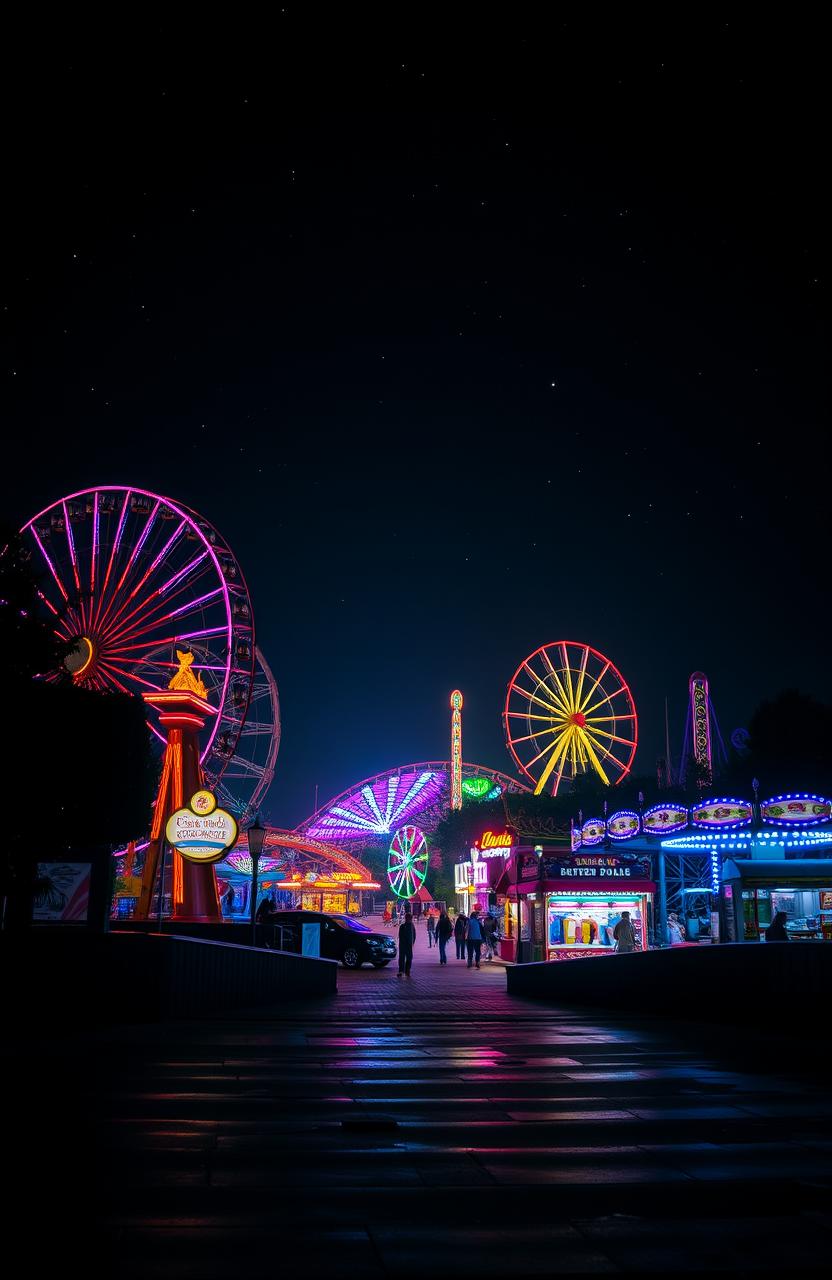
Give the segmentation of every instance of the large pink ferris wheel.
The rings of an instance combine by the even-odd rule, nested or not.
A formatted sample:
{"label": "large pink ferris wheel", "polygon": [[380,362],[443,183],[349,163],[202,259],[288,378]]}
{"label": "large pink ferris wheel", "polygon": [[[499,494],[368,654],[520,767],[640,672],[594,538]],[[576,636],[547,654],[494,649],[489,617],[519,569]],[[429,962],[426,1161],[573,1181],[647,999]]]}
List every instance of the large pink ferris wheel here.
{"label": "large pink ferris wheel", "polygon": [[[255,645],[252,607],[242,570],[226,542],[208,522],[181,504],[143,489],[123,486],[101,486],[71,494],[46,507],[26,524],[20,533],[30,550],[44,609],[51,616],[56,635],[67,644],[66,668],[76,683],[99,691],[116,690],[135,694],[165,689],[178,664],[176,648],[191,650],[212,704],[216,709],[200,757],[207,781],[214,786],[234,757],[242,735],[255,678]],[[147,725],[161,744],[165,739],[151,712]],[[59,673],[44,673],[45,679],[56,678]]]}

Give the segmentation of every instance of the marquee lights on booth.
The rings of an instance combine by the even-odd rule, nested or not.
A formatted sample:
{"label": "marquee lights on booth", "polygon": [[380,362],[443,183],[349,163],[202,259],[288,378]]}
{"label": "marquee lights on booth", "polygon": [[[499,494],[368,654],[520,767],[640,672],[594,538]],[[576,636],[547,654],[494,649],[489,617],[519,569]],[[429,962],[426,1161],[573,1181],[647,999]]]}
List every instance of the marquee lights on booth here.
{"label": "marquee lights on booth", "polygon": [[[618,810],[605,822],[599,818],[589,819],[580,826],[572,824],[572,849],[597,845],[607,838],[620,843],[644,834],[665,837],[692,827],[705,831],[746,834],[742,829],[751,826],[755,809],[749,801],[729,797],[712,798],[690,808],[675,803],[654,805],[641,815],[633,810]],[[832,839],[821,832],[814,836],[807,828],[822,826],[832,818],[832,800],[812,793],[792,793],[773,797],[760,805],[760,820],[774,827],[789,828],[806,835],[805,846]],[[683,837],[693,843],[683,846],[663,839],[663,847],[698,849],[711,843],[714,837],[705,834]],[[763,829],[750,839],[754,842],[769,840],[775,845],[778,832]],[[785,847],[803,847],[795,837]],[[746,848],[747,844],[735,844],[729,847]]]}
{"label": "marquee lights on booth", "polygon": [[722,797],[722,798],[706,801],[702,805],[694,806],[691,812],[691,820],[694,826],[716,829],[731,829],[751,824],[753,814],[752,805],[748,802],[734,798]]}
{"label": "marquee lights on booth", "polygon": [[763,821],[782,827],[798,827],[814,825],[821,822],[829,821],[832,814],[832,802],[820,796],[808,793],[797,793],[776,796],[762,802],[760,808]]}
{"label": "marquee lights on booth", "polygon": [[723,852],[736,850],[741,851],[752,849],[765,854],[770,850],[772,858],[781,857],[780,850],[792,850],[798,848],[815,848],[832,847],[832,828],[793,832],[760,830],[754,833],[745,830],[717,832],[711,834],[691,833],[661,841],[665,850],[696,852],[700,853],[710,848],[717,848]]}
{"label": "marquee lights on booth", "polygon": [[610,816],[607,823],[607,831],[611,839],[615,841],[622,841],[637,836],[640,829],[640,820],[637,812],[630,810],[619,810]]}
{"label": "marquee lights on booth", "polygon": [[606,835],[606,825],[603,818],[590,818],[584,822],[581,831],[581,844],[585,847],[592,847],[602,843]]}
{"label": "marquee lights on booth", "polygon": [[681,830],[688,826],[689,816],[687,808],[677,804],[657,804],[648,809],[643,816],[643,825],[645,833],[662,835]]}

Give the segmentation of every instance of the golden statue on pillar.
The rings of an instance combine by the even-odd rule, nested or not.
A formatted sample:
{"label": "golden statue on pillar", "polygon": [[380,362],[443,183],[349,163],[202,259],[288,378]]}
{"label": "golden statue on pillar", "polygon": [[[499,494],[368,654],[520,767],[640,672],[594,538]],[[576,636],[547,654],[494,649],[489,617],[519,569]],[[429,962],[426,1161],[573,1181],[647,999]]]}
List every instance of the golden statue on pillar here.
{"label": "golden statue on pillar", "polygon": [[183,652],[176,650],[180,665],[178,670],[169,682],[169,689],[191,692],[203,699],[207,699],[207,690],[202,678],[194,673],[191,669],[194,659],[194,654],[188,651]]}

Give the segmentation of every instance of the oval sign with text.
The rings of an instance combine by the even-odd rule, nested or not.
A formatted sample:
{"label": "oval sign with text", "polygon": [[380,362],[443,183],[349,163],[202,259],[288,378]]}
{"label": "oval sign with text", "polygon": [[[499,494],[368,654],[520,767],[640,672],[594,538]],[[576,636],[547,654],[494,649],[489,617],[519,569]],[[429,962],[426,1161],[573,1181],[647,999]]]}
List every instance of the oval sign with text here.
{"label": "oval sign with text", "polygon": [[[166,837],[171,846],[185,859],[197,864],[210,864],[222,860],[238,839],[238,825],[233,816],[226,811],[216,807],[206,813],[205,797],[212,794],[203,790],[195,794],[191,807],[176,810],[170,817],[166,825]],[[194,810],[197,806],[202,812]]]}

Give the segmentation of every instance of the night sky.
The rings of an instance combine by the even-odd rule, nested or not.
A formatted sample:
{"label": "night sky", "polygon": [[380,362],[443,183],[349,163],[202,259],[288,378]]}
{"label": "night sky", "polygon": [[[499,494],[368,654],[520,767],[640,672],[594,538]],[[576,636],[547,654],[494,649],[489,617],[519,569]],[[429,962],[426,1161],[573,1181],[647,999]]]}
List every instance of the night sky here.
{"label": "night sky", "polygon": [[583,639],[611,657],[631,684],[641,720],[637,770],[652,773],[663,742],[665,694],[678,753],[690,671],[707,671],[724,736],[747,722],[758,700],[790,685],[829,699],[828,641],[818,620],[828,591],[828,458],[823,455],[822,237],[821,55],[817,33],[704,22],[683,30],[571,21],[548,28],[527,12],[489,29],[479,17],[453,31],[428,10],[411,12],[413,31],[395,31],[372,15],[286,8],[264,32],[57,29],[21,35],[6,88],[2,399],[8,445],[4,516],[17,525],[61,495],[102,482],[141,485],[193,505],[224,532],[242,563],[254,600],[258,638],[280,684],[284,736],[266,816],[292,826],[328,795],[397,763],[448,757],[449,690],[465,692],[464,757],[510,770],[500,719],[506,683],[521,659],[549,639]]}

